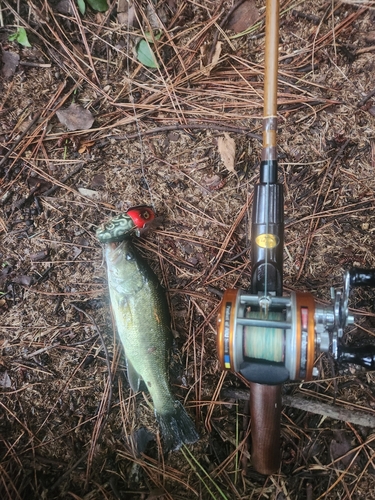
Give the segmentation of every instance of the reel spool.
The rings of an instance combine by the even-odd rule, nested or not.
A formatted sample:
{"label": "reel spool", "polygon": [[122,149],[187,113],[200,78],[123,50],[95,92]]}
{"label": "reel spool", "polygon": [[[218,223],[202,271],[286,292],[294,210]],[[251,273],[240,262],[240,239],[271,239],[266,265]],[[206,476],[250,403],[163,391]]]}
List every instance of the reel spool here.
{"label": "reel spool", "polygon": [[271,385],[280,384],[288,380],[309,380],[318,375],[314,362],[320,352],[331,352],[336,360],[345,349],[338,348],[338,339],[342,337],[344,328],[354,322],[354,317],[348,313],[349,286],[364,286],[370,283],[363,278],[368,271],[354,269],[345,275],[343,291],[333,291],[333,305],[325,308],[317,304],[311,293],[292,292],[289,297],[254,295],[242,290],[230,289],[225,291],[220,307],[217,323],[217,346],[219,359],[223,369],[239,372],[249,381],[261,384]]}

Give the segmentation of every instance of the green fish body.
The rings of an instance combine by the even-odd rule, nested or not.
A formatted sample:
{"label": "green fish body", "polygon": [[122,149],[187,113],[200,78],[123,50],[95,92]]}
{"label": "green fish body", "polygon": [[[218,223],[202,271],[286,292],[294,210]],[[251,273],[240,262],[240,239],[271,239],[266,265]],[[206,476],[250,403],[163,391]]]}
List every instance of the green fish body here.
{"label": "green fish body", "polygon": [[108,281],[111,303],[119,335],[124,348],[127,365],[129,383],[134,391],[138,391],[141,381],[143,380],[152,398],[156,417],[159,423],[165,447],[169,449],[177,450],[185,443],[193,443],[199,439],[193,423],[181,403],[174,398],[171,392],[168,381],[168,352],[171,341],[170,318],[165,294],[155,274],[134,248],[128,238],[118,244],[110,243],[105,244],[105,257],[107,265]]}

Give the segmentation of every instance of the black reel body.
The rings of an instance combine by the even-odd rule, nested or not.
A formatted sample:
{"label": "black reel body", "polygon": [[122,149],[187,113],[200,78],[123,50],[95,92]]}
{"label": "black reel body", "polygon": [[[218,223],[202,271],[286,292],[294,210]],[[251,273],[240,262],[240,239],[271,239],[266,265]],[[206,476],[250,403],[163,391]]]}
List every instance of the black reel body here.
{"label": "black reel body", "polygon": [[342,346],[339,341],[347,325],[354,324],[354,318],[348,311],[349,286],[375,286],[375,271],[353,269],[345,274],[343,291],[333,291],[332,296],[333,302],[331,306],[325,307],[317,304],[311,293],[292,292],[289,297],[273,295],[251,294],[242,290],[229,289],[224,294],[220,308],[217,327],[218,335],[217,339],[219,358],[223,369],[239,372],[249,381],[266,385],[280,384],[288,380],[310,380],[319,373],[313,364],[320,352],[330,352],[335,359],[356,363],[369,368],[375,368],[375,346],[356,348]]}

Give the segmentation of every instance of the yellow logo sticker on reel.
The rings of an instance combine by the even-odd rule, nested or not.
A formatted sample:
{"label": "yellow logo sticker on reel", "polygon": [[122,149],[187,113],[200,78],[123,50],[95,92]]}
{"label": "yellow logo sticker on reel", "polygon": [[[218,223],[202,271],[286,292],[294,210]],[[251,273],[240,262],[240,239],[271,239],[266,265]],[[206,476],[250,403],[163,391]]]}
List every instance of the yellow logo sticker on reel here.
{"label": "yellow logo sticker on reel", "polygon": [[270,249],[275,247],[277,246],[279,242],[279,238],[276,236],[272,234],[268,234],[264,233],[257,236],[255,240],[257,245],[262,248]]}

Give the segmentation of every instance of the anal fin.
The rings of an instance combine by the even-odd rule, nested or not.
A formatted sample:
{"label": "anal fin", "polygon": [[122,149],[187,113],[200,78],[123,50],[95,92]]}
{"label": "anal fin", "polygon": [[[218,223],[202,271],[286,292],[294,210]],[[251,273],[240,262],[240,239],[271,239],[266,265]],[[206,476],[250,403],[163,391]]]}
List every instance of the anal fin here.
{"label": "anal fin", "polygon": [[139,390],[140,384],[142,379],[131,363],[128,359],[126,359],[127,373],[127,375],[130,386],[134,392],[138,392]]}

